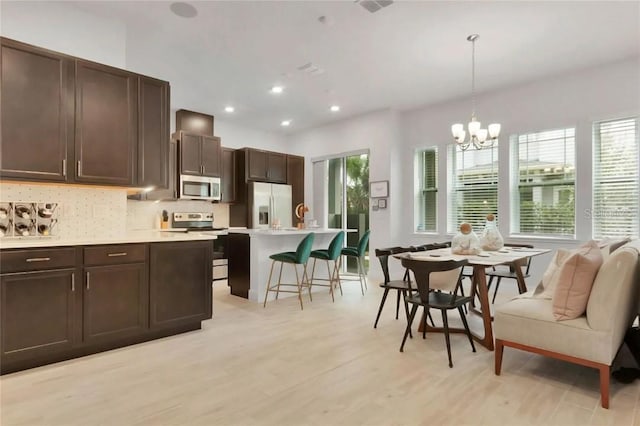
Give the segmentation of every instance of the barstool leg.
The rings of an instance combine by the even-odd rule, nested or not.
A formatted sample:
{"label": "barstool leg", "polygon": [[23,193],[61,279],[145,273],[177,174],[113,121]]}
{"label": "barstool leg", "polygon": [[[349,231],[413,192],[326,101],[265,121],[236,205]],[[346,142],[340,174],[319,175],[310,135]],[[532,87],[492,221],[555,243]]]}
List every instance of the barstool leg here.
{"label": "barstool leg", "polygon": [[362,274],[362,278],[364,282],[365,291],[366,290],[368,290],[367,276],[366,274],[364,261],[364,257],[362,257],[361,259],[360,257],[360,262]]}
{"label": "barstool leg", "polygon": [[293,263],[292,266],[294,267],[296,278],[297,285],[298,291],[298,298],[301,306],[301,310],[303,310],[303,303],[301,293],[301,281],[300,281],[298,272],[297,268],[297,264]]}
{"label": "barstool leg", "polygon": [[[328,273],[329,281],[329,290],[332,298],[332,302],[336,301],[334,299],[333,285],[334,287],[333,275],[330,269],[329,260],[326,260],[327,269]],[[315,265],[315,258],[314,260],[314,267]]]}
{"label": "barstool leg", "polygon": [[309,293],[310,301],[312,301],[311,287],[309,279],[307,266],[308,262],[304,264],[303,265],[303,284],[306,283],[306,287],[308,288]]}
{"label": "barstool leg", "polygon": [[270,290],[271,281],[272,277],[273,270],[275,265],[275,260],[273,260],[272,263],[268,280],[267,284],[267,288],[265,294],[265,298],[264,302],[263,307],[266,307],[267,297],[268,299],[268,294]]}
{"label": "barstool leg", "polygon": [[276,291],[276,295],[275,299],[278,300],[279,292],[280,288],[281,280],[283,269],[284,262],[281,262],[278,281]]}
{"label": "barstool leg", "polygon": [[342,263],[342,256],[339,256],[336,262],[337,262],[336,268],[337,282],[340,291],[341,297],[343,294],[343,292],[341,284],[340,271]]}
{"label": "barstool leg", "polygon": [[363,277],[361,272],[362,270],[361,266],[360,257],[357,257],[357,263],[359,279],[361,287],[361,292],[364,297],[364,292]]}
{"label": "barstool leg", "polygon": [[312,286],[314,278],[315,278],[315,269],[316,265],[316,261],[315,257],[313,261],[312,274],[311,279],[309,283],[310,286]]}

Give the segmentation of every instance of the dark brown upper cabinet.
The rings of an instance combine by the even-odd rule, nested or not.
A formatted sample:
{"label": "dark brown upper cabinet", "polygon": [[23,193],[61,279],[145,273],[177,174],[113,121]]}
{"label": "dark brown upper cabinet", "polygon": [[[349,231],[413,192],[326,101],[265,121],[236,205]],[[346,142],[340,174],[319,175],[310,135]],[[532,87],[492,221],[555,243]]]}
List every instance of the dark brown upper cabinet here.
{"label": "dark brown upper cabinet", "polygon": [[2,38],[0,58],[1,75],[0,104],[1,123],[0,150],[0,173],[2,177],[22,180],[51,181],[63,182],[67,180],[67,165],[70,160],[67,156],[67,148],[73,141],[73,133],[69,126],[73,126],[73,115],[68,113],[73,107],[73,61],[61,55],[31,46]]}
{"label": "dark brown upper cabinet", "polygon": [[276,183],[287,183],[287,158],[286,154],[252,149],[247,149],[247,180],[252,180]]}
{"label": "dark brown upper cabinet", "polygon": [[167,82],[147,77],[138,77],[138,119],[137,186],[151,186],[165,188],[169,188],[169,145],[170,141],[169,134],[169,83]]}
{"label": "dark brown upper cabinet", "polygon": [[81,182],[127,186],[134,185],[135,155],[137,142],[137,76],[131,73],[91,62],[76,61],[76,108],[75,125],[76,181]]}
{"label": "dark brown upper cabinet", "polygon": [[294,209],[292,213],[292,224],[296,224],[299,219],[295,215],[295,207],[300,203],[304,203],[304,157],[292,155],[287,155],[287,182],[292,188],[292,205]]}
{"label": "dark brown upper cabinet", "polygon": [[146,186],[168,187],[169,127],[169,83],[4,38],[0,38],[1,43],[0,64],[0,120],[0,179],[60,182],[141,187]]}
{"label": "dark brown upper cabinet", "polygon": [[221,178],[222,192],[221,197],[221,201],[227,203],[232,203],[236,202],[237,189],[236,168],[236,150],[234,149],[222,147],[222,160],[221,165],[222,169]]}
{"label": "dark brown upper cabinet", "polygon": [[211,136],[206,136],[180,131],[178,135],[180,174],[215,177],[221,177],[221,161],[222,151],[220,138]]}

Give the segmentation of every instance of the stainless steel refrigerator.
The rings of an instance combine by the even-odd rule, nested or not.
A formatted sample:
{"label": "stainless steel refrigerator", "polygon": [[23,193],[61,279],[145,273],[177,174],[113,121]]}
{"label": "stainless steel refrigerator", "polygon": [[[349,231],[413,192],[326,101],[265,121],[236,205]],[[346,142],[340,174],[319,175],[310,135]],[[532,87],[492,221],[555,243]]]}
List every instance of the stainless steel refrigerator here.
{"label": "stainless steel refrigerator", "polygon": [[270,228],[277,224],[282,228],[288,228],[292,227],[292,188],[290,185],[265,183],[259,182],[249,182],[249,228],[260,228],[265,229]]}

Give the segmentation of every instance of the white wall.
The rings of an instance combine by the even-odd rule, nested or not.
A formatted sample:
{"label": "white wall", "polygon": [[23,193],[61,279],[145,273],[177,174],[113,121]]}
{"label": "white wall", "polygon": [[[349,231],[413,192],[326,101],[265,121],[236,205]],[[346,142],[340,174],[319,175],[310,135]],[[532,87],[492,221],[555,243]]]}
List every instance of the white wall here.
{"label": "white wall", "polygon": [[2,1],[0,5],[0,32],[3,36],[63,53],[91,60],[116,67],[125,68],[126,64],[126,29],[124,24],[115,20],[90,14],[83,11],[70,3],[58,2]]}
{"label": "white wall", "polygon": [[[534,82],[524,85],[478,96],[477,111],[478,119],[486,124],[494,121],[502,124],[499,152],[500,164],[499,197],[499,225],[501,233],[509,240],[516,241],[509,236],[509,135],[513,134],[576,126],[577,175],[576,190],[576,240],[556,240],[520,239],[519,242],[532,242],[537,246],[551,248],[575,246],[591,238],[591,223],[584,211],[591,207],[592,137],[592,121],[640,114],[640,59],[635,59]],[[402,168],[402,200],[408,206],[402,213],[401,239],[405,244],[449,240],[451,236],[446,234],[446,150],[451,141],[450,125],[456,122],[467,122],[470,117],[471,102],[469,98],[404,113],[401,117],[403,152],[399,165],[413,165],[414,149],[438,145],[439,163],[438,222],[440,233],[435,235],[414,234],[413,199],[413,166]],[[549,256],[533,261],[534,275],[530,282],[536,282],[548,263]]]}
{"label": "white wall", "polygon": [[400,184],[398,170],[393,168],[392,160],[398,157],[400,143],[397,113],[390,110],[384,110],[370,113],[354,118],[294,134],[288,137],[289,151],[305,155],[305,203],[310,206],[310,216],[315,216],[312,174],[312,159],[365,149],[370,150],[370,181],[390,180],[390,196],[388,200],[388,208],[384,210],[370,211],[370,227],[371,231],[370,250],[390,245],[396,239],[394,230],[400,226],[401,216]]}

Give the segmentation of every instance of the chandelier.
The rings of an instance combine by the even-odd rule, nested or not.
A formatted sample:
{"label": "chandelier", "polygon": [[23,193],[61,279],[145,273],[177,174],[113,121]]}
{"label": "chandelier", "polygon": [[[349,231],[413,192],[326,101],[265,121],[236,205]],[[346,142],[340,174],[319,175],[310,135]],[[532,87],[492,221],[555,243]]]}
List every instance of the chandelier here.
{"label": "chandelier", "polygon": [[492,147],[499,136],[501,125],[496,123],[488,125],[488,129],[481,128],[481,122],[476,120],[475,107],[475,42],[479,37],[478,33],[467,36],[467,41],[472,42],[472,72],[471,76],[472,100],[472,111],[471,120],[468,124],[469,139],[466,140],[467,131],[464,130],[464,125],[459,123],[451,126],[451,130],[455,141],[463,151],[468,149],[471,144],[477,149],[481,149],[487,147]]}

